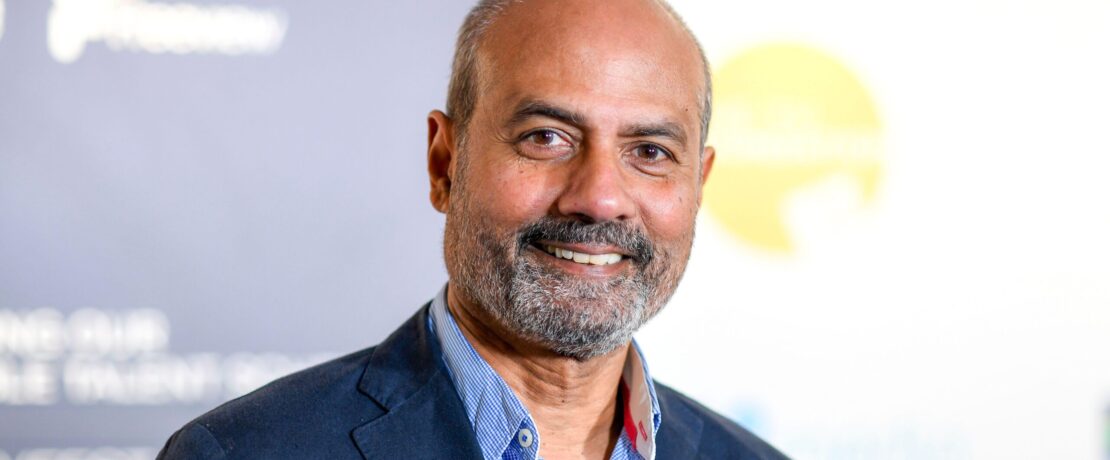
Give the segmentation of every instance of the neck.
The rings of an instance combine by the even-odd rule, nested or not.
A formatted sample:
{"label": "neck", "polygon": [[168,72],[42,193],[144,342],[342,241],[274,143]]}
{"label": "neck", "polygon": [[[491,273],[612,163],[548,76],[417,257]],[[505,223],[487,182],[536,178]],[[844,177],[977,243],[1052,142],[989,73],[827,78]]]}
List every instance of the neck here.
{"label": "neck", "polygon": [[473,303],[459,295],[453,285],[449,285],[447,296],[448,307],[465,337],[482,358],[504,379],[533,417],[542,437],[541,454],[544,458],[608,458],[619,436],[623,420],[618,409],[618,388],[629,346],[621,347],[609,353],[585,361],[581,361],[556,354],[547,349],[521,339],[493,324],[491,320],[483,317]]}

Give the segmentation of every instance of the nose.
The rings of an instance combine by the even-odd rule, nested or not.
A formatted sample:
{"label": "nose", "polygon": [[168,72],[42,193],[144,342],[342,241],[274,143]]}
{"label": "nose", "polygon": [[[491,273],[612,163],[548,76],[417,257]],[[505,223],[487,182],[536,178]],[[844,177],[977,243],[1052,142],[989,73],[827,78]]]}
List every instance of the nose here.
{"label": "nose", "polygon": [[603,148],[587,148],[570,165],[566,185],[556,204],[557,211],[563,216],[575,218],[588,223],[625,220],[634,216],[636,211],[629,184],[622,170],[621,158],[611,150]]}

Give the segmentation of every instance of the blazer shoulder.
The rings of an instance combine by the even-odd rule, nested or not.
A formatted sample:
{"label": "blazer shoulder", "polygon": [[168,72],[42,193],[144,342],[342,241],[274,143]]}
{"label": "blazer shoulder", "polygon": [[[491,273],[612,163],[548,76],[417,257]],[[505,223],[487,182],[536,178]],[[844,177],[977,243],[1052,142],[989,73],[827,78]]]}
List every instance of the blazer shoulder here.
{"label": "blazer shoulder", "polygon": [[689,397],[665,385],[655,382],[655,387],[662,411],[662,423],[693,423],[701,425],[701,434],[697,449],[699,458],[727,458],[768,460],[789,459],[768,443],[735,422],[706,407]]}
{"label": "blazer shoulder", "polygon": [[[159,455],[159,459],[195,458],[214,459],[266,456],[273,453],[269,458],[297,458],[298,453],[317,455],[340,447],[354,448],[349,437],[351,429],[380,415],[384,410],[358,390],[358,384],[375,349],[372,347],[299,371],[276,380],[252,392],[223,404],[188,423],[172,435]],[[343,457],[340,452],[332,452],[339,458]]]}
{"label": "blazer shoulder", "polygon": [[221,460],[226,459],[226,453],[224,449],[211,433],[202,424],[194,422],[188,424],[173,434],[157,457],[158,460],[167,459],[188,459]]}

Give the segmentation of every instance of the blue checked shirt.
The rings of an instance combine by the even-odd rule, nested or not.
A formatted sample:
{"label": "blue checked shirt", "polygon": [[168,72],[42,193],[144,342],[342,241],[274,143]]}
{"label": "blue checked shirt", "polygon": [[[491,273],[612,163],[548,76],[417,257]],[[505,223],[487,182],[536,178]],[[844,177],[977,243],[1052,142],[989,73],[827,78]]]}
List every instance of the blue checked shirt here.
{"label": "blue checked shirt", "polygon": [[[540,434],[530,414],[505,382],[475,350],[461,332],[446,305],[446,286],[432,301],[428,327],[439,340],[450,376],[466,410],[485,460],[537,460],[541,441]],[[625,396],[624,413],[625,425],[609,460],[653,460],[655,455],[655,434],[659,428],[661,417],[654,387],[638,346],[634,340],[620,381]]]}

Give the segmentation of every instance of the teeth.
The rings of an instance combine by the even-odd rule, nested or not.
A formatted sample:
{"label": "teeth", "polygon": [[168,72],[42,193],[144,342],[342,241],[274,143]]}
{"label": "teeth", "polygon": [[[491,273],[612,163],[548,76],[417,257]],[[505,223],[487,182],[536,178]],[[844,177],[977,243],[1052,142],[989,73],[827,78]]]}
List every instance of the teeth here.
{"label": "teeth", "polygon": [[616,253],[604,254],[592,254],[578,253],[549,245],[546,245],[544,248],[547,252],[557,257],[573,261],[580,264],[603,265],[615,264],[621,260],[622,256]]}

